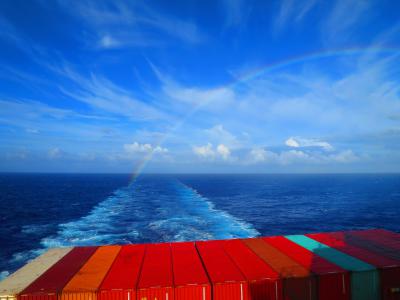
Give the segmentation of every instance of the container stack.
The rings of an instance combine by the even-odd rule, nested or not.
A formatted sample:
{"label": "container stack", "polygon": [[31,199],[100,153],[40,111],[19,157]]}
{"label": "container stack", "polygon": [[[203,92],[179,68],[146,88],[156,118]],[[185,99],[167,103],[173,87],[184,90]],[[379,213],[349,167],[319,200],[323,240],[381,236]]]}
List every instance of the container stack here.
{"label": "container stack", "polygon": [[400,300],[400,234],[380,229],[373,230],[338,232],[228,240],[108,246],[81,247],[52,249],[43,254],[0,282],[0,300],[304,300]]}

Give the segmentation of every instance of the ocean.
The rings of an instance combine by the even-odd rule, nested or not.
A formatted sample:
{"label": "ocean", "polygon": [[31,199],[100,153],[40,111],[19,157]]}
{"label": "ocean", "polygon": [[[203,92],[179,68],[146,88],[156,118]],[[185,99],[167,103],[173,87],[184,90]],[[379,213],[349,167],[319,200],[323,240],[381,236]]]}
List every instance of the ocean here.
{"label": "ocean", "polygon": [[261,235],[297,234],[326,231],[377,228],[400,231],[400,175],[388,174],[283,175],[140,175],[133,183],[128,175],[80,174],[0,174],[0,278],[5,277],[28,261],[51,247],[77,245],[120,244],[150,242],[219,239],[237,237],[251,237]]}

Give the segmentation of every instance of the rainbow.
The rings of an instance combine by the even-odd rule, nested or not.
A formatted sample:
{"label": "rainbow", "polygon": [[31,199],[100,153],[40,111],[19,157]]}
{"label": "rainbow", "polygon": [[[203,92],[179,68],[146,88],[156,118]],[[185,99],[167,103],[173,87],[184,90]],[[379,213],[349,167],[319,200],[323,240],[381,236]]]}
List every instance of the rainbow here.
{"label": "rainbow", "polygon": [[[243,74],[220,88],[231,88],[257,78],[266,74],[294,65],[313,61],[321,59],[345,56],[349,56],[371,54],[392,54],[396,55],[400,54],[400,47],[354,47],[352,48],[339,49],[304,53],[297,56],[292,56],[254,69]],[[186,121],[202,107],[210,103],[212,99],[210,99],[196,106],[173,126],[173,128],[169,131],[156,143],[156,147],[162,145],[168,139],[170,135],[183,125]],[[151,152],[142,159],[135,167],[129,179],[132,185],[138,177],[142,173],[146,166],[152,159],[154,152]]]}

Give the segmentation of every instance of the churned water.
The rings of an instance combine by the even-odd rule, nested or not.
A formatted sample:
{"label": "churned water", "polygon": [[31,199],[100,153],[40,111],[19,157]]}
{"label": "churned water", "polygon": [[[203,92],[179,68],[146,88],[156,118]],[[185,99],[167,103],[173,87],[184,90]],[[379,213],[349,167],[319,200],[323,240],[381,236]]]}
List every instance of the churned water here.
{"label": "churned water", "polygon": [[132,184],[127,175],[90,175],[0,174],[0,279],[50,247],[77,245],[120,244],[146,242],[218,239],[236,237],[250,237],[260,235],[276,235],[352,229],[383,228],[400,232],[400,175],[207,175],[142,175]]}

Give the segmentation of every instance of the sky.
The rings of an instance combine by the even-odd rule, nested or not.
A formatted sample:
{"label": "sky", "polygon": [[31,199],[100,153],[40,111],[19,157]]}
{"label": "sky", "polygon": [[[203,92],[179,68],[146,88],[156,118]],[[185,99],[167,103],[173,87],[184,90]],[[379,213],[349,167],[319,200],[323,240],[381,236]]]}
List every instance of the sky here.
{"label": "sky", "polygon": [[400,172],[400,2],[383,0],[297,1],[292,0],[270,1],[233,0],[203,1],[84,1],[4,0],[0,2],[0,172],[6,172],[173,173],[319,173]]}

